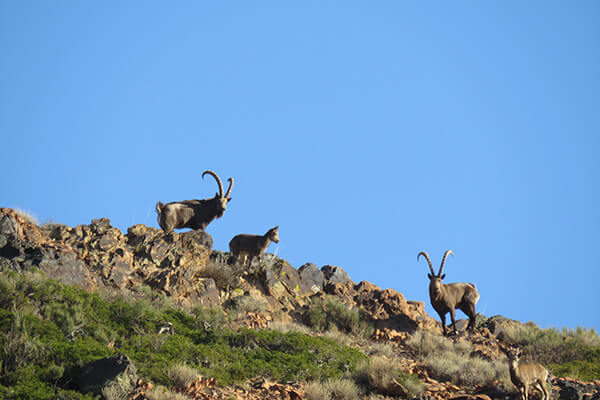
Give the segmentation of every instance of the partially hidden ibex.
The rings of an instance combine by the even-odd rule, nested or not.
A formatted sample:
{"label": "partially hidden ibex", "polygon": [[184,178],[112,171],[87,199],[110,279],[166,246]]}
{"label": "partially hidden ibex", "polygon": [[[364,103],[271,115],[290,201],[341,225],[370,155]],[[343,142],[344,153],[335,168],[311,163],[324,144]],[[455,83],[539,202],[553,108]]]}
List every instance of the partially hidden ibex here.
{"label": "partially hidden ibex", "polygon": [[271,241],[279,244],[278,225],[262,235],[258,235],[240,234],[233,237],[229,243],[229,247],[235,261],[238,261],[244,255],[244,260],[243,264],[245,265],[247,258],[250,266],[253,258],[259,256],[265,252]]}
{"label": "partially hidden ibex", "polygon": [[516,386],[520,393],[520,398],[523,400],[527,400],[529,387],[532,386],[536,388],[542,392],[543,396],[542,400],[546,400],[550,397],[547,389],[546,382],[549,376],[548,370],[540,364],[536,363],[532,364],[520,364],[518,363],[521,352],[519,348],[511,348],[507,349],[503,349],[507,356],[509,361],[509,370],[512,383]]}
{"label": "partially hidden ibex", "polygon": [[208,170],[202,173],[202,179],[206,173],[214,177],[218,185],[219,191],[213,198],[201,200],[189,200],[172,202],[165,204],[159,201],[156,205],[157,217],[158,222],[163,231],[167,233],[172,233],[174,229],[187,228],[204,230],[208,224],[216,218],[222,217],[226,209],[227,204],[231,199],[229,196],[233,187],[233,178],[228,178],[229,186],[227,192],[223,195],[223,186],[221,180],[215,172]]}
{"label": "partially hidden ibex", "polygon": [[422,254],[426,258],[431,272],[427,275],[430,280],[429,291],[431,304],[440,317],[444,336],[447,336],[445,317],[446,313],[450,313],[454,335],[457,333],[455,321],[455,309],[461,309],[470,319],[466,330],[474,330],[476,318],[475,306],[479,299],[479,294],[474,284],[470,283],[453,283],[447,284],[441,283],[445,276],[442,272],[447,256],[454,253],[449,249],[444,254],[438,274],[434,273],[432,263],[427,253],[423,251],[418,254],[417,261]]}

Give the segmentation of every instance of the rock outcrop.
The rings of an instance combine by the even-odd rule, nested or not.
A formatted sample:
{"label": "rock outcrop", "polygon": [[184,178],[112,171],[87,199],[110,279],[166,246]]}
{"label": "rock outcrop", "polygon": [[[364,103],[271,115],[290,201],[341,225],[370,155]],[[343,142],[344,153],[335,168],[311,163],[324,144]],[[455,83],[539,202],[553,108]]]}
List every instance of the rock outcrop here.
{"label": "rock outcrop", "polygon": [[371,315],[380,328],[410,332],[420,328],[436,329],[437,323],[426,314],[423,303],[406,301],[402,294],[390,289],[383,290],[367,282],[355,284],[341,266],[325,266],[320,269],[315,265],[308,263],[296,269],[286,261],[271,254],[266,254],[247,268],[234,264],[230,253],[213,250],[213,239],[204,231],[191,231],[166,235],[160,230],[142,225],[131,226],[125,234],[111,225],[108,218],[93,219],[90,224],[71,227],[61,224],[35,225],[23,219],[11,209],[0,208],[0,264],[18,272],[37,267],[50,276],[69,284],[75,284],[90,290],[107,287],[134,293],[146,285],[155,293],[162,293],[182,305],[219,306],[237,296],[250,297],[265,304],[269,312],[293,313],[307,304],[313,296],[336,296],[348,305],[361,308]]}

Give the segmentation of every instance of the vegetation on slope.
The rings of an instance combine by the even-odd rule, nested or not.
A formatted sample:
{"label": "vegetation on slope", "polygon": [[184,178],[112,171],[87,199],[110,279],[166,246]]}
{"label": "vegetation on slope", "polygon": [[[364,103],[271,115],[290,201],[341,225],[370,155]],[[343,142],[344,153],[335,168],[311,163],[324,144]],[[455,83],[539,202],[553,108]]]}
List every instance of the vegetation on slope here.
{"label": "vegetation on slope", "polygon": [[[103,297],[47,279],[40,273],[18,274],[5,270],[0,277],[0,357],[0,394],[2,398],[37,399],[82,399],[90,398],[68,389],[70,380],[78,373],[82,366],[94,360],[118,354],[126,354],[134,362],[140,375],[157,383],[172,385],[166,371],[172,366],[185,364],[225,385],[251,377],[263,376],[278,380],[323,380],[340,377],[355,370],[356,364],[366,357],[358,350],[338,344],[328,338],[311,336],[297,332],[282,333],[277,331],[240,329],[235,331],[223,327],[226,318],[221,311],[198,308],[188,311],[165,305],[164,301],[151,301],[146,298],[134,300],[118,296]],[[158,329],[169,322],[173,324],[174,335],[158,335]]]}
{"label": "vegetation on slope", "polygon": [[542,329],[532,323],[512,325],[503,331],[503,340],[517,345],[523,349],[524,358],[547,365],[553,375],[560,377],[570,377],[587,381],[592,381],[600,378],[600,337],[594,329],[584,329],[580,327],[573,329],[564,329],[560,331],[552,328]]}
{"label": "vegetation on slope", "polygon": [[[221,309],[186,309],[174,306],[167,297],[154,294],[148,287],[138,290],[135,300],[118,292],[92,293],[48,279],[41,273],[31,272],[20,274],[4,269],[0,275],[0,399],[92,399],[92,395],[80,394],[71,383],[83,366],[97,359],[125,353],[136,365],[139,375],[158,384],[172,388],[193,380],[196,373],[215,378],[223,386],[260,376],[279,381],[305,381],[307,398],[357,398],[360,393],[394,395],[402,388],[410,396],[419,396],[425,388],[414,375],[404,373],[395,349],[389,345],[375,344],[367,340],[373,331],[372,321],[363,311],[347,306],[333,297],[315,298],[302,315],[308,326],[298,325],[293,329],[273,328],[269,330],[231,329],[228,318]],[[504,344],[519,345],[525,352],[524,362],[533,361],[546,365],[555,376],[569,376],[587,380],[600,379],[600,338],[594,330],[543,330],[531,323],[515,323],[504,326],[499,338]],[[450,339],[420,330],[403,343],[437,381],[453,383],[467,388],[501,382],[506,390],[512,389],[505,358],[486,359],[477,354],[471,342],[458,338]],[[264,307],[243,296],[229,305],[238,312],[257,311]],[[159,328],[171,323],[174,335],[158,334]],[[358,344],[369,357],[356,349]]]}

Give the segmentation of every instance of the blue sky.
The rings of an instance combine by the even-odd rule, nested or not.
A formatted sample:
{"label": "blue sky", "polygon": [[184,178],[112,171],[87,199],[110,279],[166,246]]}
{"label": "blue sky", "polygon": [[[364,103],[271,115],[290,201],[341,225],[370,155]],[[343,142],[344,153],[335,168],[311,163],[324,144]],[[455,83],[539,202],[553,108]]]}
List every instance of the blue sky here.
{"label": "blue sky", "polygon": [[365,280],[403,292],[407,299],[425,302],[428,313],[437,318],[429,303],[426,262],[416,262],[417,252],[427,250],[437,268],[444,250],[452,249],[456,255],[446,263],[446,280],[475,282],[481,295],[477,310],[488,316],[499,314],[545,327],[600,327],[600,263],[597,256],[600,242],[600,128],[600,5],[593,1],[436,2],[428,4],[390,1],[226,2],[7,1],[0,3],[0,124],[1,144],[0,206],[29,210],[41,222],[52,220],[74,226],[105,216],[123,231],[137,222],[157,227],[154,203],[213,196],[217,186],[210,178],[201,180],[201,172],[211,168],[223,178],[234,177],[235,185],[226,215],[207,227],[217,249],[226,250],[231,237],[239,233],[262,233],[279,224],[281,242],[269,248],[298,268],[305,262],[343,266],[356,282]]}

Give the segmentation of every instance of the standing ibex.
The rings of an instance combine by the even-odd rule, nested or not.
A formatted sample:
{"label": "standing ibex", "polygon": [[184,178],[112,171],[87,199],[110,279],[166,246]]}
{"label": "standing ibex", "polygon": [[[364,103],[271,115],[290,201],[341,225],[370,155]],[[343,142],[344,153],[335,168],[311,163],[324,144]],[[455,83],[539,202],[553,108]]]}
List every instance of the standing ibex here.
{"label": "standing ibex", "polygon": [[201,200],[188,200],[168,203],[164,204],[159,201],[156,205],[157,217],[160,227],[167,233],[172,233],[174,229],[187,228],[204,230],[208,224],[216,218],[220,218],[224,214],[227,204],[231,199],[229,196],[233,186],[233,178],[228,178],[229,186],[227,192],[223,195],[223,186],[221,181],[217,174],[212,171],[208,170],[202,173],[202,178],[207,174],[213,176],[217,182],[219,191],[213,198]]}
{"label": "standing ibex", "polygon": [[230,250],[235,260],[238,260],[243,253],[245,260],[244,258],[244,266],[247,258],[249,259],[249,265],[251,265],[253,258],[259,256],[265,252],[271,241],[279,244],[278,225],[261,236],[257,235],[241,234],[234,236],[229,243]]}
{"label": "standing ibex", "polygon": [[503,349],[507,356],[509,361],[509,370],[512,383],[516,386],[520,393],[520,398],[523,400],[528,400],[528,390],[531,385],[541,391],[543,395],[543,400],[549,399],[549,394],[546,384],[549,374],[546,368],[541,365],[536,363],[532,364],[523,364],[519,365],[518,363],[521,352],[519,348],[511,348],[507,349]]}
{"label": "standing ibex", "polygon": [[457,283],[443,284],[442,280],[445,276],[442,272],[447,256],[454,253],[448,249],[444,254],[438,274],[434,273],[432,263],[426,252],[420,252],[417,257],[417,261],[422,254],[426,258],[431,272],[428,276],[430,280],[429,291],[431,304],[440,317],[444,336],[447,336],[445,318],[446,313],[450,312],[454,334],[457,333],[455,322],[455,309],[460,309],[469,317],[468,330],[474,329],[476,317],[475,306],[479,299],[479,294],[474,284],[470,283]]}

